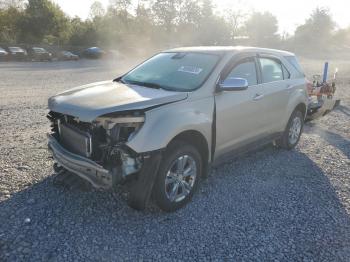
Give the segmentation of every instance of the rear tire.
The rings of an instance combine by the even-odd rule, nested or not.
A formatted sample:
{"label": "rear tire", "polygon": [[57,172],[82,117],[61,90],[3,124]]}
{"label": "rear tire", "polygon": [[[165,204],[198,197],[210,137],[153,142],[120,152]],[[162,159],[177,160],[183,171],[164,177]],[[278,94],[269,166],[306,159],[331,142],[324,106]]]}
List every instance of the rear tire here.
{"label": "rear tire", "polygon": [[295,110],[292,114],[289,120],[285,130],[281,138],[276,141],[277,146],[285,149],[290,150],[294,148],[298,143],[300,139],[300,137],[302,133],[304,122],[304,117],[301,111],[299,110]]}
{"label": "rear tire", "polygon": [[154,186],[153,191],[154,200],[160,209],[167,212],[173,212],[179,209],[188,203],[191,199],[198,186],[203,166],[201,155],[195,147],[182,141],[175,141],[169,145],[162,160]]}

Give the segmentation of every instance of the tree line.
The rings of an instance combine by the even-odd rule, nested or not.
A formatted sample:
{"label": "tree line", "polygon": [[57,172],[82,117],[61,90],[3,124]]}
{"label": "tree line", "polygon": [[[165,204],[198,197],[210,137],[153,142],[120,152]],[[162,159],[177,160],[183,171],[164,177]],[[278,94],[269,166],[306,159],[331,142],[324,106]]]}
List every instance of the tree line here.
{"label": "tree line", "polygon": [[235,5],[230,9],[226,9],[223,15],[219,13],[211,0],[138,0],[136,5],[132,0],[110,0],[108,7],[104,8],[98,0],[91,5],[89,19],[83,20],[78,17],[70,17],[62,11],[58,5],[48,0],[1,0],[0,5],[0,43],[14,44],[18,43],[81,46],[99,46],[112,49],[145,48],[151,48],[159,49],[176,46],[201,45],[247,45],[288,49],[302,51],[322,52],[327,51],[331,48],[345,48],[350,46],[350,27],[346,29],[338,29],[328,9],[322,8],[315,8],[302,25],[298,26],[292,35],[278,33],[278,20],[274,15],[268,12],[254,12],[247,14],[242,11],[239,6]]}

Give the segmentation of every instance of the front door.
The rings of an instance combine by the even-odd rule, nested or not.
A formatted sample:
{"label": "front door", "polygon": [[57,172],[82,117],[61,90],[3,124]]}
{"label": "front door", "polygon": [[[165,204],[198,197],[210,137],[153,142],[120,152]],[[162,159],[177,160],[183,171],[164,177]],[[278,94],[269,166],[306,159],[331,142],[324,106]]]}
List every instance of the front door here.
{"label": "front door", "polygon": [[263,119],[264,110],[263,105],[264,96],[261,91],[261,86],[259,85],[258,70],[258,65],[255,57],[246,57],[233,64],[232,69],[228,70],[228,74],[222,80],[232,77],[237,78],[242,78],[247,79],[249,86],[246,90],[232,91],[221,91],[217,92],[215,97],[216,107],[216,145],[215,156],[216,158],[234,149],[249,143],[260,137],[265,128],[264,117]]}

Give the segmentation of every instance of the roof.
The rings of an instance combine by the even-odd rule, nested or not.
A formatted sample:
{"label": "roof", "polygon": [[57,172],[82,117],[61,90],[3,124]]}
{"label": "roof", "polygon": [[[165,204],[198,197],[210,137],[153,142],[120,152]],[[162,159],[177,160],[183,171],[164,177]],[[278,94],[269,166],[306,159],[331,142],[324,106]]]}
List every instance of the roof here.
{"label": "roof", "polygon": [[240,52],[244,51],[249,52],[260,52],[272,54],[276,54],[286,56],[294,56],[294,54],[290,52],[281,50],[264,48],[253,47],[243,46],[197,46],[195,47],[183,47],[171,49],[166,51],[167,52],[196,52],[207,53],[220,54],[230,52]]}

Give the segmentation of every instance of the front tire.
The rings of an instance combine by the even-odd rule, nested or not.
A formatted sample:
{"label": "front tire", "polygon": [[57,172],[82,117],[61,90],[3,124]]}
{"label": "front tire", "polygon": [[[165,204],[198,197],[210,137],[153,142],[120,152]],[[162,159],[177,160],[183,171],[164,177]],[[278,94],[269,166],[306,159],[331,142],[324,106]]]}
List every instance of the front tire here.
{"label": "front tire", "polygon": [[289,120],[286,128],[282,136],[279,140],[276,141],[278,146],[282,148],[290,150],[294,148],[298,143],[300,139],[300,137],[302,133],[304,122],[304,118],[303,113],[299,110],[295,110],[292,114]]}
{"label": "front tire", "polygon": [[203,165],[201,155],[195,147],[182,141],[175,141],[169,145],[164,155],[154,186],[153,193],[156,204],[164,211],[171,212],[175,211],[187,204],[191,199],[198,185]]}

